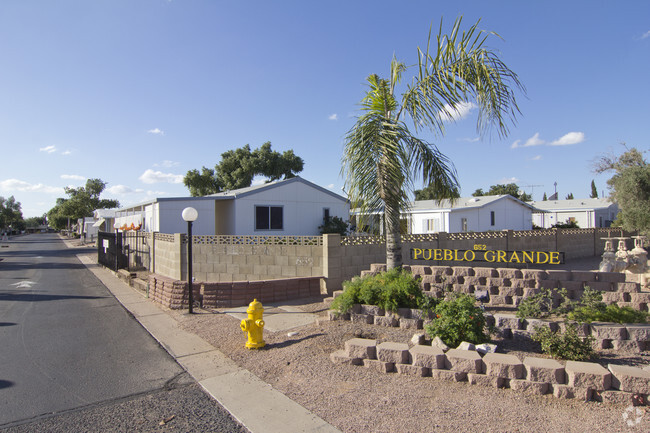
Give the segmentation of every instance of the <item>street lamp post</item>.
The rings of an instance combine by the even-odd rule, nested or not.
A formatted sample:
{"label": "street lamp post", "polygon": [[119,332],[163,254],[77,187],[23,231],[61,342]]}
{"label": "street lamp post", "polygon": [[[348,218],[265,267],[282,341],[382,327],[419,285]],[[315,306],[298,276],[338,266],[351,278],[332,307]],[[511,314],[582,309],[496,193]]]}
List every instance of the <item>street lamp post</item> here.
{"label": "street lamp post", "polygon": [[119,265],[118,248],[118,239],[119,233],[118,235],[120,224],[117,222],[114,223],[115,235],[114,251],[115,261],[115,272],[119,271],[118,270]]}
{"label": "street lamp post", "polygon": [[189,293],[189,304],[188,313],[193,315],[193,305],[192,262],[192,224],[198,217],[198,212],[195,208],[191,207],[186,207],[182,212],[182,216],[183,220],[187,221],[188,225],[187,229],[188,239],[187,268],[187,274]]}

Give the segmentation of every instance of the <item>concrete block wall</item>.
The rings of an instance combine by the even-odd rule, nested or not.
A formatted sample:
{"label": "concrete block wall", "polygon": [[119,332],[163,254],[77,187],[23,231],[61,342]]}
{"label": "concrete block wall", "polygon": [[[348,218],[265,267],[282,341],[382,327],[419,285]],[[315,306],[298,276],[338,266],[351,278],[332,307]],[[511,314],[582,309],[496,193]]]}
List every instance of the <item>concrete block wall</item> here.
{"label": "concrete block wall", "polygon": [[184,272],[181,267],[182,259],[186,258],[182,247],[181,238],[181,234],[167,235],[155,233],[154,236],[154,243],[155,247],[153,257],[153,264],[151,268],[151,272],[173,279],[182,280],[184,276]]}
{"label": "concrete block wall", "polygon": [[377,340],[354,338],[345,342],[344,349],[331,353],[330,358],[334,363],[362,366],[386,373],[394,372],[400,374],[439,379],[500,388],[507,388],[536,395],[551,394],[558,398],[574,398],[620,404],[632,404],[638,401],[638,396],[646,397],[650,392],[650,371],[641,368],[609,364],[607,369],[596,363],[569,361],[564,365],[552,359],[533,357],[527,357],[521,360],[515,355],[489,353],[482,356],[476,351],[450,349],[446,353],[436,347],[416,345],[410,348],[405,344],[386,342],[377,345]]}
{"label": "concrete block wall", "polygon": [[248,280],[252,281],[282,278],[309,277],[323,277],[323,247],[319,245],[234,245],[193,244],[193,274],[196,280],[228,282]]}

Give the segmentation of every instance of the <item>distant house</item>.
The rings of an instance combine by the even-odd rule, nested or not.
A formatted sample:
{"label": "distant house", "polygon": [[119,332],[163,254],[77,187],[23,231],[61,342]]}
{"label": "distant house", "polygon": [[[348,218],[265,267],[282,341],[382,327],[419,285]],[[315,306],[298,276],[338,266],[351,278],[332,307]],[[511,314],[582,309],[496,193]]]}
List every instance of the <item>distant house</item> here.
{"label": "distant house", "polygon": [[349,204],[346,198],[299,177],[289,179],[200,197],[158,198],[132,206],[118,209],[115,215],[115,223],[124,228],[138,228],[147,232],[184,233],[187,229],[187,224],[181,217],[182,210],[190,206],[195,208],[199,215],[193,226],[193,235],[319,235],[318,226],[323,224],[324,218],[337,216],[347,221],[349,217]]}
{"label": "distant house", "polygon": [[[494,196],[466,197],[458,199],[452,203],[447,199],[440,202],[433,200],[412,201],[409,211],[402,212],[402,219],[408,233],[415,234],[422,234],[442,232],[452,233],[459,232],[480,232],[494,230],[532,230],[532,214],[535,208],[529,204],[521,201],[509,195],[496,195]],[[376,226],[379,224],[381,213],[376,213],[371,220],[370,227],[364,227],[364,231],[384,232]]]}
{"label": "distant house", "polygon": [[612,202],[605,198],[588,198],[584,199],[558,200],[537,201],[531,203],[542,212],[533,212],[533,223],[538,226],[544,228],[549,228],[558,223],[574,222],[581,228],[590,228],[609,227],[616,218],[619,211],[617,204]]}
{"label": "distant house", "polygon": [[410,233],[417,234],[444,232],[452,233],[459,232],[480,232],[494,230],[530,230],[532,226],[532,214],[535,208],[529,204],[521,201],[509,195],[497,195],[493,196],[466,197],[457,199],[453,204],[448,200],[443,200],[440,204],[433,200],[414,201],[408,215]]}

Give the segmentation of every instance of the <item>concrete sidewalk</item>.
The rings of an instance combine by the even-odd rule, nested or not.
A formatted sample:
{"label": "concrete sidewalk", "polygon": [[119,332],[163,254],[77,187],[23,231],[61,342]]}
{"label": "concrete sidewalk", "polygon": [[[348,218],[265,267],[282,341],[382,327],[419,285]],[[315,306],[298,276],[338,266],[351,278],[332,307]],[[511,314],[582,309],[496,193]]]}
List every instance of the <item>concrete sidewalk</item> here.
{"label": "concrete sidewalk", "polygon": [[[116,298],[198,383],[242,424],[253,433],[319,432],[340,432],[340,431],[269,385],[248,371],[239,367],[228,357],[201,338],[180,328],[177,321],[150,300],[120,280],[110,271],[100,266],[85,255],[78,255],[79,260],[103,283]],[[65,245],[72,246],[67,240]]]}

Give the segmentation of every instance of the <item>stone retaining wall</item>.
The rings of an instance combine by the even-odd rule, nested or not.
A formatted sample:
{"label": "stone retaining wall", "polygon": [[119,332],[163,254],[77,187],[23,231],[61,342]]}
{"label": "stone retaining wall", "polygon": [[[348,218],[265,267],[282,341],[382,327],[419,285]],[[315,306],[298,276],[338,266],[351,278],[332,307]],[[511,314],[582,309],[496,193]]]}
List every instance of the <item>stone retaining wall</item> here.
{"label": "stone retaining wall", "polygon": [[[650,324],[629,324],[623,325],[614,323],[594,322],[590,324],[576,323],[578,333],[581,337],[594,336],[596,349],[613,349],[628,352],[639,353],[645,351],[650,351]],[[350,312],[342,315],[335,312],[329,311],[329,320],[350,320],[354,323],[374,324],[379,326],[400,327],[406,329],[421,329],[432,320],[431,316],[419,309],[399,309],[396,313],[386,312],[378,306],[355,304]],[[565,322],[537,319],[521,319],[512,314],[495,314],[485,313],[486,325],[496,327],[499,336],[503,338],[530,338],[536,327],[547,327],[552,331],[563,330]]]}
{"label": "stone retaining wall", "polygon": [[234,307],[248,305],[254,298],[263,303],[280,302],[297,299],[316,298],[321,296],[320,290],[321,278],[317,277],[306,277],[302,278],[294,278],[267,280],[214,283],[205,282],[201,284],[203,295],[202,306],[208,308]]}
{"label": "stone retaining wall", "polygon": [[[193,282],[194,293],[192,298],[204,308],[223,308],[243,306],[247,305],[255,299],[263,303],[282,302],[291,300],[320,297],[321,277],[305,277],[303,278],[293,278],[257,281],[246,281],[215,283],[203,282]],[[188,307],[188,282],[173,279],[155,274],[149,274],[149,297],[168,308],[173,309],[182,309]]]}
{"label": "stone retaining wall", "polygon": [[[149,274],[149,297],[166,307],[172,309],[180,309],[187,308],[189,304],[189,294],[187,289],[188,285],[187,281],[182,281],[173,279],[155,274]],[[193,287],[193,299],[200,301],[200,284],[194,282]]]}
{"label": "stone retaining wall", "polygon": [[[627,306],[646,312],[650,303],[650,292],[641,293],[640,283],[627,282],[625,273],[559,270],[542,270],[502,268],[434,266],[403,266],[415,276],[421,278],[421,289],[432,296],[442,297],[446,289],[469,294],[481,291],[489,293],[489,301],[485,305],[516,307],[524,298],[540,293],[542,289],[566,289],[570,299],[579,301],[586,287],[603,292],[603,301],[607,304],[616,303],[620,306]],[[373,264],[369,271],[362,271],[361,276],[385,271],[386,264]]]}
{"label": "stone retaining wall", "polygon": [[512,389],[539,395],[550,393],[559,398],[574,398],[624,404],[639,403],[638,394],[645,398],[650,392],[650,371],[634,367],[608,364],[608,370],[596,363],[569,361],[564,366],[554,359],[527,357],[522,361],[514,355],[494,353],[487,353],[482,357],[477,351],[450,349],[445,353],[442,349],[432,346],[417,345],[410,348],[407,344],[387,342],[377,344],[376,340],[355,338],[345,342],[345,348],[330,354],[332,362],[351,365],[360,365],[386,373],[390,372],[459,382],[466,381],[470,384]]}

